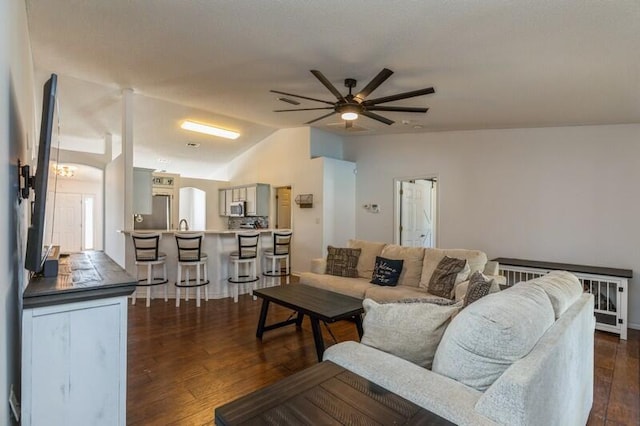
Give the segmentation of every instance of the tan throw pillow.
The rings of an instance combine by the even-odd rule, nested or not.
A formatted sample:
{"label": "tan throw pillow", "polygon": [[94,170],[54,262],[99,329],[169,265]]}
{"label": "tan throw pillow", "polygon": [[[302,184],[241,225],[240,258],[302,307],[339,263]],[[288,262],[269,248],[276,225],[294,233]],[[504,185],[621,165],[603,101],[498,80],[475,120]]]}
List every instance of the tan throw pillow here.
{"label": "tan throw pillow", "polygon": [[346,277],[351,277],[358,278],[357,265],[361,250],[352,248],[337,248],[332,246],[328,246],[328,251],[325,274]]}
{"label": "tan throw pillow", "polygon": [[403,260],[403,268],[400,277],[398,281],[398,285],[417,287],[419,285],[422,268],[422,264],[424,255],[424,248],[418,247],[409,247],[393,244],[389,244],[384,247],[380,256],[389,259],[394,259]]}
{"label": "tan throw pillow", "polygon": [[456,284],[465,280],[468,275],[468,265],[466,259],[458,259],[445,256],[439,263],[430,280],[428,288],[428,293],[441,297],[452,298],[452,292]]}
{"label": "tan throw pillow", "polygon": [[434,355],[452,315],[458,312],[460,305],[442,306],[431,303],[393,303],[379,304],[371,299],[364,299],[363,304],[365,314],[363,325],[364,332],[361,343],[394,355],[428,369],[432,366]]}

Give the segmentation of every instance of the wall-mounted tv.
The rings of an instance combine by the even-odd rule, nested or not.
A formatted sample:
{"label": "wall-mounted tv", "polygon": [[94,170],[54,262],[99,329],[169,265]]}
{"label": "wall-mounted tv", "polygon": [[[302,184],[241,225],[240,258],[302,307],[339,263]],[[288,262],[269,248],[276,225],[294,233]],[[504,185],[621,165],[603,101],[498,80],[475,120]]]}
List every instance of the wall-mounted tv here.
{"label": "wall-mounted tv", "polygon": [[44,85],[42,113],[36,172],[32,182],[35,196],[32,206],[31,222],[28,230],[25,260],[25,268],[37,274],[42,272],[44,262],[47,257],[50,247],[44,247],[45,217],[47,190],[50,167],[50,158],[53,122],[56,102],[57,74],[52,74]]}

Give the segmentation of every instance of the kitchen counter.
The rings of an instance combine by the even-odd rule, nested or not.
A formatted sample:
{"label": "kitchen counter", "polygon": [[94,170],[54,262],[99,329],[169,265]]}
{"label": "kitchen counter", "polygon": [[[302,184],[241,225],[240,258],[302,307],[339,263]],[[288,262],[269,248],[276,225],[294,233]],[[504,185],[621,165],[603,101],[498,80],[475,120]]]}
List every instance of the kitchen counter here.
{"label": "kitchen counter", "polygon": [[[273,242],[271,236],[278,229],[243,229],[227,230],[211,229],[203,231],[186,231],[190,232],[203,232],[205,235],[203,239],[202,250],[208,257],[207,264],[209,281],[209,298],[218,298],[231,297],[232,292],[227,281],[229,274],[229,255],[232,251],[237,250],[237,241],[235,237],[238,233],[256,231],[261,234],[259,249],[261,253],[264,248],[270,248]],[[167,273],[170,286],[176,283],[177,275],[177,245],[173,236],[178,230],[128,230],[118,231],[126,235],[125,260],[126,271],[131,275],[136,276],[135,254],[132,239],[128,236],[133,232],[158,232],[162,234],[159,250],[167,255]],[[163,297],[163,286],[153,286],[151,295],[155,298]],[[246,294],[249,290],[248,285],[239,286],[240,294]],[[175,288],[170,287],[169,297],[175,298]],[[160,276],[161,268],[157,267],[156,277]],[[258,270],[260,277],[261,265],[258,258]],[[141,273],[141,278],[145,274]]]}

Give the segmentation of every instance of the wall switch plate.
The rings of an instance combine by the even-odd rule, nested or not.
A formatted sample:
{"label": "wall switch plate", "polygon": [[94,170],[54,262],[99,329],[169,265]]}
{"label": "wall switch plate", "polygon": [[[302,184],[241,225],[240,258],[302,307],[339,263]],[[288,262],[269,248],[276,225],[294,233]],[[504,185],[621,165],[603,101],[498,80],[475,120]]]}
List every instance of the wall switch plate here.
{"label": "wall switch plate", "polygon": [[20,422],[20,405],[17,399],[16,395],[14,391],[13,385],[12,384],[10,390],[9,403],[16,421]]}

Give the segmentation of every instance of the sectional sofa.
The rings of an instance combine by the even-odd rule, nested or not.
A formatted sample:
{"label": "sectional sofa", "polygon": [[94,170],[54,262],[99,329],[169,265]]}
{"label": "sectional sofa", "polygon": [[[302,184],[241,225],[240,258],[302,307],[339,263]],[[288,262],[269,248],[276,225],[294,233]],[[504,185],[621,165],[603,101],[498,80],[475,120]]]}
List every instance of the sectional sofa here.
{"label": "sectional sofa", "polygon": [[[452,318],[437,345],[431,369],[416,364],[391,351],[352,341],[335,344],[326,350],[323,359],[331,361],[459,425],[560,426],[585,425],[593,402],[594,332],[593,295],[584,292],[576,277],[569,273],[558,271],[486,296],[466,306]],[[404,329],[393,328],[393,323],[388,324],[387,335],[378,336],[378,342],[384,342],[408,330],[418,334],[406,345],[413,345],[420,340],[420,333],[430,324],[420,324],[412,318]],[[368,334],[379,332],[380,324],[370,324],[367,317],[374,311],[366,311],[369,303],[366,299],[363,342],[370,341]],[[408,309],[402,303],[378,304],[398,310]],[[425,310],[443,308],[429,303],[422,303]],[[395,321],[404,317],[396,312]]]}
{"label": "sectional sofa", "polygon": [[[477,250],[455,249],[445,249],[412,247],[361,240],[349,240],[348,248],[360,249],[357,267],[357,277],[345,277],[326,274],[326,258],[312,260],[311,271],[300,273],[300,283],[329,290],[359,298],[369,298],[380,302],[404,299],[439,298],[429,293],[428,288],[430,280],[438,264],[445,256],[466,260],[469,266],[468,275],[476,271],[480,271],[498,284],[505,284],[505,278],[498,275],[498,263],[487,261],[487,256],[484,252]],[[393,259],[403,259],[402,271],[396,286],[382,286],[370,283],[377,256]],[[450,295],[451,299],[459,300],[463,298],[469,282],[465,280],[455,285]],[[498,291],[497,285],[492,291]]]}

